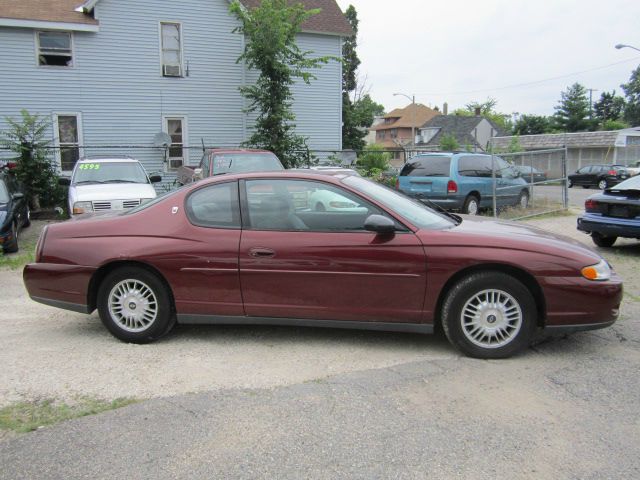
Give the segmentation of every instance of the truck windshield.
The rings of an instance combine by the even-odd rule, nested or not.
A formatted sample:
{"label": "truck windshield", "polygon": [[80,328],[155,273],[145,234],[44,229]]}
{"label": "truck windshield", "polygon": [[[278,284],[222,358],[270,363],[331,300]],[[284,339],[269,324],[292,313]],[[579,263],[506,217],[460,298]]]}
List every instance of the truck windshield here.
{"label": "truck windshield", "polygon": [[142,166],[136,162],[101,162],[90,163],[92,162],[85,162],[78,164],[72,180],[72,184],[110,183],[149,183],[147,176]]}
{"label": "truck windshield", "polygon": [[231,173],[261,172],[278,171],[285,170],[278,158],[274,155],[270,153],[226,153],[224,154],[217,154],[212,157],[212,169],[213,175],[217,175]]}

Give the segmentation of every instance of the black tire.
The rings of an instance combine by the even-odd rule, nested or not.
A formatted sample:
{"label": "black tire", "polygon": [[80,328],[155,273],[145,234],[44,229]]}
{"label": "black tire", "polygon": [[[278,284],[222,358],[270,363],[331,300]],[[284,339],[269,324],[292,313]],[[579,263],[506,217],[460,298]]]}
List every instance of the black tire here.
{"label": "black tire", "polygon": [[31,224],[31,213],[29,207],[27,207],[27,211],[26,218],[23,224],[23,228],[29,227]]}
{"label": "black tire", "polygon": [[582,185],[582,188],[584,189],[588,189],[591,187],[588,185]]}
{"label": "black tire", "polygon": [[321,202],[318,202],[315,207],[315,210],[318,212],[324,212],[327,210]]}
{"label": "black tire", "polygon": [[600,179],[598,182],[597,187],[601,190],[605,190],[609,185],[607,180],[605,179]]}
{"label": "black tire", "polygon": [[612,247],[618,237],[614,236],[604,236],[597,232],[592,232],[591,237],[595,245],[606,248]]}
{"label": "black tire", "polygon": [[466,197],[462,210],[462,213],[469,215],[477,215],[479,212],[479,199],[474,195],[470,195]]}
{"label": "black tire", "polygon": [[[518,353],[527,348],[535,332],[537,321],[537,308],[531,292],[517,279],[504,273],[487,271],[471,274],[461,280],[448,292],[442,307],[442,324],[445,334],[451,343],[467,356],[484,359],[495,358],[506,358]],[[483,334],[475,343],[470,339],[476,331],[472,325],[464,326],[463,311],[466,305],[486,295],[489,290],[499,292],[500,297],[509,307],[504,307],[509,313],[517,305],[519,311],[507,315],[518,314],[520,323],[518,327],[507,322],[500,328],[500,323],[496,324],[496,331],[504,332],[499,340],[497,333],[495,345],[491,345],[493,335]],[[490,322],[503,322],[499,309],[485,306],[486,311],[480,315],[479,323],[486,332],[492,329]],[[482,345],[485,336],[488,340]]]}
{"label": "black tire", "polygon": [[19,241],[18,237],[19,235],[19,231],[15,222],[12,226],[12,234],[13,240],[10,242],[4,245],[3,250],[4,253],[14,253],[18,252],[19,248]]}
{"label": "black tire", "polygon": [[517,202],[516,207],[523,209],[524,209],[528,208],[529,202],[529,195],[528,191],[524,190],[522,190],[518,198]]}
{"label": "black tire", "polygon": [[[166,334],[172,329],[176,321],[171,295],[164,283],[158,276],[142,268],[136,267],[123,267],[112,272],[103,280],[98,288],[97,303],[99,314],[102,322],[112,335],[124,342],[142,344],[154,341]],[[150,321],[146,316],[135,323],[126,319],[124,315],[119,318],[117,313],[112,314],[109,307],[109,298],[116,299],[114,289],[117,285],[124,286],[128,285],[121,282],[127,282],[139,289],[131,288],[131,301],[126,307],[121,307],[124,312],[132,315],[145,315],[144,307],[148,308],[147,312],[155,312],[154,318]],[[147,298],[153,300],[146,305],[143,300],[143,296],[136,293],[141,291],[150,294]],[[143,321],[148,321],[148,325],[143,325]]]}

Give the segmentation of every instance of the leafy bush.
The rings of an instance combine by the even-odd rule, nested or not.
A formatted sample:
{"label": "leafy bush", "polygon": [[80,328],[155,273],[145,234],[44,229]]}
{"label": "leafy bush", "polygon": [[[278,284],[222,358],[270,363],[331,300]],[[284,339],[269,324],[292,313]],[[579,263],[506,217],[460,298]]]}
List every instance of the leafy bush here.
{"label": "leafy bush", "polygon": [[6,131],[0,133],[0,145],[6,147],[16,154],[14,160],[16,164],[15,172],[20,182],[24,185],[26,197],[34,209],[44,206],[53,206],[64,204],[65,194],[63,189],[59,186],[57,170],[49,157],[49,148],[50,141],[46,137],[46,132],[50,127],[50,123],[47,119],[34,115],[23,109],[21,113],[21,119],[17,121],[7,116],[5,119],[9,127]]}
{"label": "leafy bush", "polygon": [[388,169],[390,165],[389,162],[391,157],[390,153],[384,151],[382,146],[373,144],[366,147],[363,152],[359,157],[357,161],[358,166],[363,170],[366,176],[373,176],[377,173],[380,174]]}

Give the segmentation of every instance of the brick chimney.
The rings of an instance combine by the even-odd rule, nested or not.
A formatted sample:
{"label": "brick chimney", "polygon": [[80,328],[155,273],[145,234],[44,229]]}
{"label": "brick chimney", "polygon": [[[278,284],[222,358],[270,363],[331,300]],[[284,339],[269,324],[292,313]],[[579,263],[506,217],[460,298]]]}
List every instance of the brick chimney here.
{"label": "brick chimney", "polygon": [[448,115],[448,104],[446,101],[443,105],[443,115]]}

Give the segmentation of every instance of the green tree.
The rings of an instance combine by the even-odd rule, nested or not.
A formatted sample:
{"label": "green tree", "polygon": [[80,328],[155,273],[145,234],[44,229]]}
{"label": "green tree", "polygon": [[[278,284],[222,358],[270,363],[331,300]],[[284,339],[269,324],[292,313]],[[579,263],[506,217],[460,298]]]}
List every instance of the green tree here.
{"label": "green tree", "polygon": [[605,120],[601,126],[601,130],[608,131],[619,130],[627,128],[629,128],[630,125],[625,122],[621,120]]}
{"label": "green tree", "polygon": [[555,107],[554,124],[560,130],[566,132],[576,132],[588,130],[593,126],[589,119],[590,107],[586,89],[583,85],[576,83],[561,92],[561,99],[559,104]]}
{"label": "green tree", "polygon": [[342,51],[343,59],[342,86],[342,147],[361,151],[365,145],[364,138],[367,134],[367,130],[373,123],[375,116],[384,114],[384,107],[372,100],[369,94],[363,94],[364,87],[358,85],[357,70],[361,62],[356,52],[359,21],[355,7],[351,5],[346,10],[345,15],[353,30],[353,34],[344,40]]}
{"label": "green tree", "polygon": [[626,104],[624,112],[624,119],[632,126],[640,126],[640,65],[632,73],[628,83],[622,85],[622,89],[624,90],[626,97]]}
{"label": "green tree", "polygon": [[366,146],[364,150],[358,158],[357,163],[360,168],[364,171],[365,175],[370,176],[384,171],[388,169],[391,156],[390,153],[384,151],[384,147],[374,144]]}
{"label": "green tree", "polygon": [[548,133],[551,131],[551,122],[547,117],[538,115],[522,115],[515,123],[513,129],[513,135],[532,135]]}
{"label": "green tree", "polygon": [[452,134],[445,134],[440,138],[439,146],[441,151],[456,151],[460,150],[460,145],[456,137]]}
{"label": "green tree", "polygon": [[233,31],[245,35],[245,49],[236,62],[245,62],[248,68],[257,70],[259,74],[256,84],[240,87],[240,91],[249,102],[248,112],[258,112],[254,133],[244,145],[271,150],[280,158],[285,167],[294,167],[301,163],[301,153],[306,150],[306,138],[295,133],[295,116],[292,110],[293,97],[291,89],[296,77],[308,84],[316,77],[309,71],[328,62],[332,57],[311,57],[312,52],[300,50],[296,43],[296,37],[305,21],[319,12],[319,9],[306,10],[301,3],[291,4],[286,0],[262,0],[259,6],[253,9],[248,9],[241,5],[238,0],[234,0],[230,5],[230,11],[242,24]]}
{"label": "green tree", "polygon": [[512,130],[513,127],[510,115],[496,111],[497,100],[488,97],[487,100],[483,102],[474,101],[466,104],[464,108],[455,110],[452,114],[464,116],[475,116],[477,111],[479,110],[480,116],[484,117],[491,121],[502,130],[505,134],[509,134]]}
{"label": "green tree", "polygon": [[617,96],[615,90],[611,92],[603,92],[599,100],[593,104],[594,116],[600,121],[598,122],[603,123],[608,120],[619,120],[623,114],[625,106],[625,101],[623,97]]}
{"label": "green tree", "polygon": [[24,186],[26,196],[32,208],[37,209],[41,206],[55,206],[64,202],[64,193],[58,182],[58,174],[49,157],[50,150],[49,146],[50,142],[47,138],[47,131],[52,127],[48,120],[37,115],[31,115],[28,111],[23,109],[19,121],[9,117],[4,118],[8,126],[7,130],[0,132],[0,144],[16,154],[14,160],[16,164],[15,172],[18,179]]}

